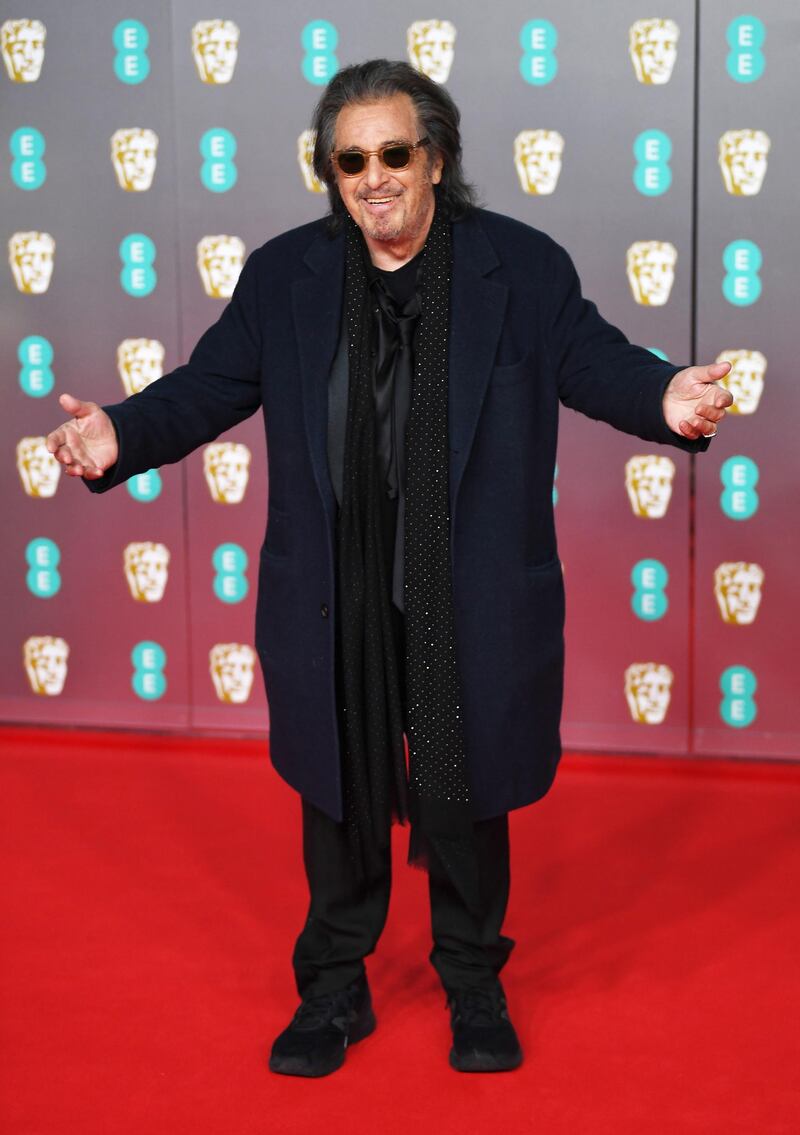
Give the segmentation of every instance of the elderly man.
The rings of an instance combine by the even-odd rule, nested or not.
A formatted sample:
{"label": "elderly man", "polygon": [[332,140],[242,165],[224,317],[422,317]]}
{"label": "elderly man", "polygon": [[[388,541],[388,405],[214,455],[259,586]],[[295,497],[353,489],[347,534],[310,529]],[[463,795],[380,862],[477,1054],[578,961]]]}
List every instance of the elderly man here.
{"label": "elderly man", "polygon": [[515,943],[501,932],[509,888],[507,813],[546,794],[558,766],[563,664],[563,582],[556,546],[551,497],[559,401],[653,442],[705,449],[732,398],[715,384],[729,364],[679,369],[632,345],[584,299],[570,257],[547,236],[511,219],[477,209],[462,175],[458,112],[445,90],[404,63],[378,60],[347,68],[330,81],[315,112],[315,174],[328,185],[331,215],[271,240],[249,257],[230,303],[197,345],[188,363],[129,400],[104,410],[64,394],[60,404],[73,418],[50,435],[47,446],[70,473],[103,490],[142,470],[179,459],[262,407],[268,437],[270,506],[260,570],[256,641],[271,707],[271,760],[302,797],[304,853],[311,908],[292,955],[301,1006],[273,1046],[269,1065],[275,1072],[318,1077],[342,1065],[346,1048],[376,1027],[364,965],[383,928],[389,899],[391,823],[411,821],[410,860],[428,868],[434,965],[446,991],[453,1033],[450,1063],[462,1072],[513,1069],[523,1058],[498,975]]}

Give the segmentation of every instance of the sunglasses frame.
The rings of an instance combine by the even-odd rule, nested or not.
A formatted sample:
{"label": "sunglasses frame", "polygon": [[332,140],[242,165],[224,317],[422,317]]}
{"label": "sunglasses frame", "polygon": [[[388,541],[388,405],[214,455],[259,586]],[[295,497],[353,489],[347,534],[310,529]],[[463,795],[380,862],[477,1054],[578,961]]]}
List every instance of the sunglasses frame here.
{"label": "sunglasses frame", "polygon": [[[367,168],[370,156],[377,156],[383,167],[391,172],[400,172],[409,168],[416,150],[430,143],[429,137],[425,136],[414,143],[404,142],[391,142],[374,151],[364,151],[356,147],[350,147],[332,151],[330,157],[337,171],[344,177],[355,177],[363,175]],[[409,148],[409,159],[403,166],[391,166],[386,163],[383,156],[387,150],[395,149],[398,148]],[[364,160],[364,165],[359,171],[351,173],[343,170],[339,162],[339,157],[344,154],[359,154]]]}

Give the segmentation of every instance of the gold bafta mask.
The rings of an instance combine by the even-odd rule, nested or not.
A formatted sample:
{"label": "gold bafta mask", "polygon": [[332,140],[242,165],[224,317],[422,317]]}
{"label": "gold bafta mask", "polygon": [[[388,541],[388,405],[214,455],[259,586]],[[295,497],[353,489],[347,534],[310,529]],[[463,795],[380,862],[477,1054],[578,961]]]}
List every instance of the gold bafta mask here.
{"label": "gold bafta mask", "polygon": [[168,579],[168,568],[171,555],[164,544],[150,542],[134,542],[127,545],[124,550],[124,571],[132,598],[139,602],[154,603],[162,600]]}
{"label": "gold bafta mask", "polygon": [[719,153],[718,158],[724,184],[728,193],[735,196],[754,196],[760,192],[766,172],[771,142],[764,130],[740,129],[727,131],[719,138]]}
{"label": "gold bafta mask", "polygon": [[155,171],[158,140],[156,133],[150,128],[120,128],[111,136],[111,160],[120,187],[126,191],[141,192],[150,189]]}
{"label": "gold bafta mask", "polygon": [[759,564],[744,562],[725,562],[718,565],[714,573],[714,590],[723,622],[736,625],[749,625],[754,622],[761,602],[765,572]]}
{"label": "gold bafta mask", "polygon": [[217,697],[224,703],[239,705],[248,701],[252,687],[256,657],[254,650],[248,645],[237,643],[220,643],[213,646],[209,653],[210,673]]}
{"label": "gold bafta mask", "polygon": [[212,499],[217,503],[238,504],[242,502],[248,484],[251,453],[248,447],[242,443],[226,442],[217,442],[206,446],[203,452],[204,474]]}
{"label": "gold bafta mask", "polygon": [[456,29],[449,20],[430,19],[414,21],[407,30],[407,44],[408,56],[412,66],[440,85],[448,80],[454,56]]}
{"label": "gold bafta mask", "polygon": [[233,21],[225,19],[199,20],[192,28],[192,52],[199,78],[205,83],[215,85],[226,84],[231,81],[237,60],[240,29]]}
{"label": "gold bafta mask", "polygon": [[197,265],[206,295],[212,298],[230,298],[234,289],[243,265],[245,250],[244,242],[238,237],[225,235],[208,236],[202,238],[197,245]]}
{"label": "gold bafta mask", "polygon": [[728,409],[728,413],[745,415],[755,413],[758,407],[763,392],[767,362],[766,358],[760,351],[740,350],[724,350],[717,357],[716,362],[728,361],[732,366],[727,375],[717,381],[719,385],[730,391],[734,398],[734,402]]}
{"label": "gold bafta mask", "polygon": [[665,516],[671,499],[675,465],[671,458],[661,455],[634,455],[625,464],[625,484],[632,510],[635,516],[651,519],[660,519]]}
{"label": "gold bafta mask", "polygon": [[69,646],[63,638],[51,636],[31,636],[23,643],[23,656],[25,668],[31,689],[35,694],[46,696],[57,696],[62,693],[67,675],[67,666],[69,654]]}
{"label": "gold bafta mask", "polygon": [[117,346],[117,367],[126,395],[130,396],[139,393],[153,382],[162,377],[165,349],[159,340],[139,338],[141,339],[125,339]]}
{"label": "gold bafta mask", "polygon": [[666,665],[652,662],[630,664],[625,671],[625,693],[632,719],[638,723],[654,725],[663,723],[669,707],[674,676],[673,671]]}
{"label": "gold bafta mask", "polygon": [[669,82],[677,56],[677,45],[679,37],[679,26],[671,19],[649,18],[635,21],[629,29],[629,52],[637,79],[640,83],[648,85],[661,85]]}
{"label": "gold bafta mask", "polygon": [[677,254],[675,247],[669,242],[651,240],[634,242],[627,250],[626,259],[627,276],[633,297],[638,304],[646,306],[662,306],[668,301],[673,283]]}
{"label": "gold bafta mask", "polygon": [[30,436],[19,439],[16,449],[16,457],[17,467],[24,490],[28,496],[36,498],[50,498],[55,495],[61,473],[61,467],[54,456],[46,449],[46,440],[44,436]]}
{"label": "gold bafta mask", "polygon": [[549,195],[555,190],[561,170],[564,145],[564,138],[558,131],[542,129],[520,131],[514,141],[514,160],[522,191],[532,195]]}
{"label": "gold bafta mask", "polygon": [[39,19],[8,19],[0,27],[0,46],[8,75],[12,82],[25,83],[34,82],[39,79],[44,58],[45,50],[46,27]]}
{"label": "gold bafta mask", "polygon": [[46,293],[51,280],[54,263],[55,241],[49,233],[29,231],[14,233],[9,240],[9,261],[16,287],[21,293],[36,295]]}
{"label": "gold bafta mask", "polygon": [[327,190],[325,184],[318,179],[313,168],[313,156],[316,138],[316,132],[310,129],[306,129],[298,136],[297,147],[298,161],[306,189],[310,192],[317,193],[323,193]]}

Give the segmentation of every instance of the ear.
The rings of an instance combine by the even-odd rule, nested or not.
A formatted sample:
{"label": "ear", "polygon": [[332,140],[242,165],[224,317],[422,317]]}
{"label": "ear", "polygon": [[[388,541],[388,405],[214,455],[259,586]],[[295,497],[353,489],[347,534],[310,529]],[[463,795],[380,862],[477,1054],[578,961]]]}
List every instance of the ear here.
{"label": "ear", "polygon": [[444,162],[442,156],[437,153],[431,162],[430,171],[431,183],[434,185],[441,183]]}

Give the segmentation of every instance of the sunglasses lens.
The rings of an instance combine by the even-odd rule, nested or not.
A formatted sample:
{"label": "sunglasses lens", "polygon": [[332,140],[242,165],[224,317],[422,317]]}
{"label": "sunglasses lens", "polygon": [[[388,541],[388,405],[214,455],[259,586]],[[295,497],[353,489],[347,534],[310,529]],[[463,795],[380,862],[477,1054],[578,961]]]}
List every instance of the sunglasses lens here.
{"label": "sunglasses lens", "polygon": [[406,145],[396,145],[384,149],[382,153],[382,159],[383,163],[387,168],[397,170],[407,167],[410,161],[411,154],[410,147]]}
{"label": "sunglasses lens", "polygon": [[337,160],[340,170],[346,175],[353,175],[361,173],[365,167],[365,157],[360,151],[345,151],[337,154]]}

